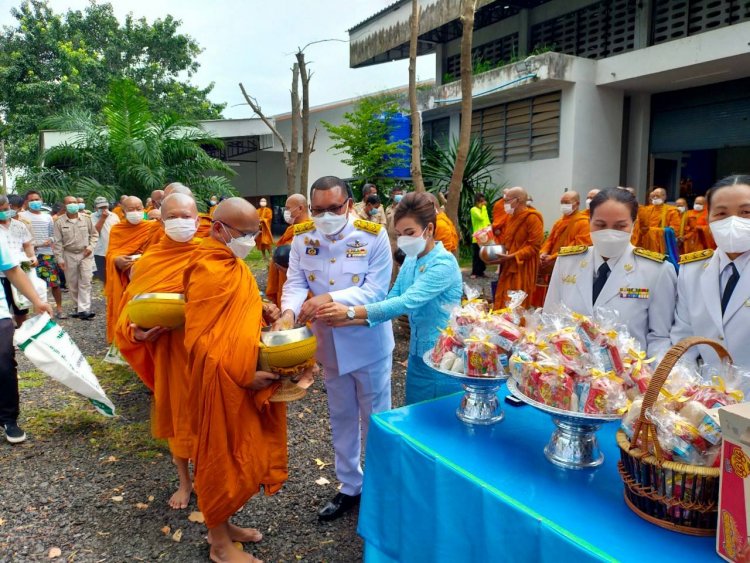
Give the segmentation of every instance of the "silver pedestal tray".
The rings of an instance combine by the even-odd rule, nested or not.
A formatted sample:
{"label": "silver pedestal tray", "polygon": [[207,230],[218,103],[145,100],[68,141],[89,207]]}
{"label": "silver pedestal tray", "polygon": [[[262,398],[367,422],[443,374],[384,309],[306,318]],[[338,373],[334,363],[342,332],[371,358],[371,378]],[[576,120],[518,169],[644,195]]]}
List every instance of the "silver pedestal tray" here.
{"label": "silver pedestal tray", "polygon": [[507,383],[508,390],[519,399],[543,412],[550,414],[554,423],[557,427],[544,450],[545,455],[550,462],[563,468],[576,469],[594,468],[602,464],[604,460],[604,456],[599,447],[596,433],[602,424],[620,420],[623,415],[590,414],[573,412],[549,406],[531,399],[519,390],[515,380],[511,379]]}
{"label": "silver pedestal tray", "polygon": [[500,377],[471,377],[464,374],[442,369],[432,363],[430,351],[423,356],[424,363],[433,369],[462,383],[465,390],[461,403],[456,412],[457,417],[464,423],[475,425],[489,425],[501,422],[504,417],[501,402],[498,398],[497,393],[508,376],[504,375]]}

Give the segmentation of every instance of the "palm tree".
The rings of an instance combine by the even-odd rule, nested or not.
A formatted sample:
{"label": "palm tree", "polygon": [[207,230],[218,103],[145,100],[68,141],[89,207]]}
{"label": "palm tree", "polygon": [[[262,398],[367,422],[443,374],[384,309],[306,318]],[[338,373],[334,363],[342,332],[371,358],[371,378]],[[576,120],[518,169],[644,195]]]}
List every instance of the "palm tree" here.
{"label": "palm tree", "polygon": [[154,118],[148,108],[148,102],[133,82],[125,79],[112,82],[105,107],[102,112],[103,123],[93,114],[85,110],[70,108],[44,122],[43,127],[72,133],[69,140],[44,152],[41,167],[32,170],[17,180],[17,186],[37,189],[48,202],[62,201],[63,197],[71,194],[89,199],[102,195],[111,200],[122,194],[135,195],[145,200],[151,191],[163,188],[167,183],[178,181],[190,186],[201,208],[211,195],[232,195],[235,191],[228,179],[235,172],[221,161],[211,157],[203,150],[202,146],[222,147],[222,141],[210,136],[194,122],[172,115]]}

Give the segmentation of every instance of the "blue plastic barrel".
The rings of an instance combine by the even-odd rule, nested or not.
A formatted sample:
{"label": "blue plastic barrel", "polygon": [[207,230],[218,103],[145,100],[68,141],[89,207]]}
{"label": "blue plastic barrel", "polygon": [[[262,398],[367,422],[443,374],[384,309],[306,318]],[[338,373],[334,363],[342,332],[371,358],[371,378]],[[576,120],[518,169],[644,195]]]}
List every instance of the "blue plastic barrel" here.
{"label": "blue plastic barrel", "polygon": [[385,174],[386,177],[393,178],[402,178],[407,179],[411,177],[410,167],[411,157],[411,126],[410,117],[400,113],[389,116],[381,115],[379,119],[388,123],[391,130],[388,136],[388,142],[402,142],[403,151],[402,158],[404,159],[401,166],[394,167],[389,173]]}

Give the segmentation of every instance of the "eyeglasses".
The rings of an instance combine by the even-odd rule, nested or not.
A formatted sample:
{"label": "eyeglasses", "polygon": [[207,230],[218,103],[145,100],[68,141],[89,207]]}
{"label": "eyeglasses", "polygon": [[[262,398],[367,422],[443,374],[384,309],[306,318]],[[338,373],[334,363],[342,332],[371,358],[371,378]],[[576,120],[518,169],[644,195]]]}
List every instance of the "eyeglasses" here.
{"label": "eyeglasses", "polygon": [[225,227],[234,231],[241,234],[241,236],[246,237],[254,238],[260,233],[260,229],[253,232],[245,232],[231,226],[221,221],[217,220],[212,220],[212,223],[218,223]]}
{"label": "eyeglasses", "polygon": [[314,208],[310,205],[310,210],[313,216],[319,216],[325,213],[332,213],[338,215],[344,207],[348,205],[349,201],[348,198],[345,202],[339,205],[323,209],[319,208]]}

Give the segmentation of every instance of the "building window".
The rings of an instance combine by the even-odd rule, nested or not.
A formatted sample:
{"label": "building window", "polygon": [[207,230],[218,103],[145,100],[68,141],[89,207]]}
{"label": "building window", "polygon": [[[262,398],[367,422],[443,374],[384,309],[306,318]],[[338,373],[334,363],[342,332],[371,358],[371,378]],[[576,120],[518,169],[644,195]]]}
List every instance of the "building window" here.
{"label": "building window", "polygon": [[691,0],[687,1],[661,0],[654,0],[653,8],[652,44],[658,44],[750,20],[750,2],[746,0]]}
{"label": "building window", "polygon": [[424,122],[422,126],[423,136],[423,145],[426,147],[438,147],[445,148],[449,145],[450,117],[446,117],[430,121]]}
{"label": "building window", "polygon": [[484,142],[492,147],[498,162],[504,163],[556,158],[559,154],[561,93],[557,92],[538,96],[474,111],[472,115],[472,135],[480,135]]}
{"label": "building window", "polygon": [[[518,55],[518,33],[514,33],[478,46],[472,49],[472,61],[475,68],[482,72],[508,64]],[[444,77],[444,83],[460,79],[460,53],[446,58]]]}
{"label": "building window", "polygon": [[535,25],[531,29],[531,43],[534,49],[547,47],[556,52],[593,59],[599,59],[632,50],[635,46],[636,4],[635,0],[603,0],[578,10],[572,11]]}

